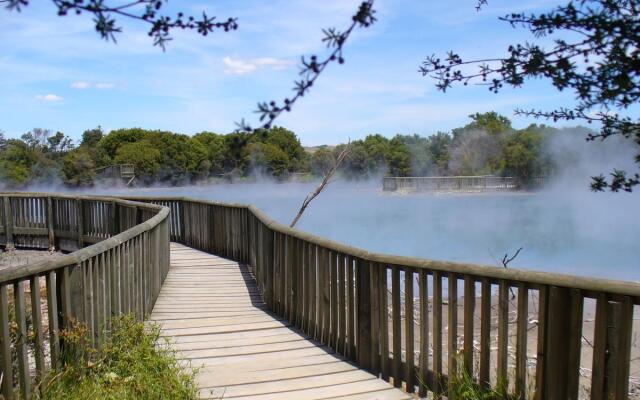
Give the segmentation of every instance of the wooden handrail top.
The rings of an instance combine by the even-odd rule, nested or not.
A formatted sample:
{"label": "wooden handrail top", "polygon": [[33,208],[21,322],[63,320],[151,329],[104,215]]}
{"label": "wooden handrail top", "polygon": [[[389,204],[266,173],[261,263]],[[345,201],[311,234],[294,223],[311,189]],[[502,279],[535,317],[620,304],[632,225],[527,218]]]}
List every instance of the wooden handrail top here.
{"label": "wooden handrail top", "polygon": [[21,280],[34,275],[40,275],[46,272],[53,271],[65,266],[80,263],[120,244],[158,225],[170,213],[169,208],[148,203],[140,203],[113,197],[85,196],[79,196],[56,194],[19,192],[0,192],[0,197],[12,197],[31,198],[35,197],[44,198],[48,197],[62,199],[87,200],[111,202],[115,202],[121,205],[149,209],[159,211],[156,215],[146,221],[136,225],[116,235],[89,246],[51,260],[43,260],[21,266],[11,266],[0,270],[0,283],[8,283],[12,281]]}
{"label": "wooden handrail top", "polygon": [[402,267],[407,267],[460,275],[469,275],[477,279],[503,280],[512,283],[522,282],[535,285],[547,285],[577,289],[589,292],[606,292],[612,294],[633,297],[636,304],[640,304],[640,283],[616,280],[577,276],[565,274],[527,270],[519,268],[505,268],[487,265],[434,260],[370,252],[363,249],[346,245],[293,228],[288,227],[273,220],[255,206],[236,203],[227,203],[194,199],[186,197],[145,197],[141,196],[133,197],[126,196],[126,199],[150,201],[187,201],[233,208],[247,209],[257,216],[260,221],[275,231],[301,239],[336,252],[361,258],[368,261]]}

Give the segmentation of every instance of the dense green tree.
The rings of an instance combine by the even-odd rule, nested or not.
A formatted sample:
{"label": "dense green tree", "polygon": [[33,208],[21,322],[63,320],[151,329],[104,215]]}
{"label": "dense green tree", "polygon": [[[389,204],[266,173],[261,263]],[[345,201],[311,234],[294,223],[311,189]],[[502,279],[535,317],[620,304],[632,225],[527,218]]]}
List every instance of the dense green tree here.
{"label": "dense green tree", "polygon": [[224,163],[226,156],[226,150],[224,135],[220,135],[212,132],[201,132],[193,136],[193,140],[197,141],[203,145],[205,149],[207,157],[209,170],[209,174],[214,175],[218,175],[224,173]]}
{"label": "dense green tree", "polygon": [[161,168],[162,155],[160,150],[150,142],[146,141],[129,142],[118,147],[114,160],[117,164],[134,164],[136,176],[146,183],[150,183],[154,181]]}
{"label": "dense green tree", "polygon": [[[640,2],[636,0],[573,0],[554,7],[550,11],[532,14],[520,13],[508,14],[500,19],[515,27],[521,27],[532,33],[539,41],[531,41],[509,45],[505,57],[487,55],[478,60],[466,60],[453,51],[442,58],[435,55],[427,57],[420,69],[423,75],[434,77],[438,89],[444,92],[454,84],[484,83],[489,90],[496,93],[506,86],[519,87],[534,78],[548,79],[555,88],[561,91],[571,90],[575,95],[576,103],[575,107],[563,107],[553,110],[514,110],[517,114],[552,120],[581,121],[599,124],[599,132],[586,135],[588,140],[605,139],[613,135],[620,135],[630,140],[637,153],[635,160],[640,166],[640,121],[636,113],[630,112],[640,102],[640,70],[638,63],[640,52]],[[636,171],[629,175],[623,170],[614,170],[607,179],[603,174],[592,178],[592,190],[632,191],[633,187],[640,184],[640,173]],[[487,0],[478,0],[478,8],[487,4]]]}
{"label": "dense green tree", "polygon": [[305,159],[306,153],[295,133],[282,127],[275,127],[268,130],[269,133],[265,142],[266,143],[276,146],[287,154],[289,161],[289,171],[292,172],[302,169]]}
{"label": "dense green tree", "polygon": [[6,147],[7,141],[5,137],[5,133],[1,130],[0,131],[0,151],[3,151]]}
{"label": "dense green tree", "polygon": [[322,146],[310,155],[310,168],[312,173],[317,176],[324,176],[332,167],[336,163],[336,158],[332,150],[325,146]]}
{"label": "dense green tree", "polygon": [[388,173],[392,176],[410,176],[412,171],[412,165],[411,154],[407,145],[403,142],[402,137],[396,135],[389,143],[389,148],[386,154],[386,161],[388,168]]}
{"label": "dense green tree", "polygon": [[489,134],[495,136],[506,132],[512,129],[511,126],[511,121],[506,117],[492,111],[493,112],[477,113],[468,116],[472,119],[472,122],[465,127],[468,129],[477,129],[486,131]]}
{"label": "dense green tree", "polygon": [[37,154],[32,150],[28,144],[21,140],[13,139],[8,139],[4,149],[0,154],[0,180],[11,187],[21,187],[29,183],[32,178],[32,169],[38,160]]}
{"label": "dense green tree", "polygon": [[268,174],[276,178],[283,178],[289,171],[289,166],[290,160],[286,152],[277,146],[270,143],[255,142],[248,145],[246,149],[247,154],[247,158],[250,162],[247,172],[249,173]]}
{"label": "dense green tree", "polygon": [[97,146],[104,135],[103,129],[99,126],[93,129],[85,130],[82,135],[80,146],[88,147],[89,148],[93,148]]}
{"label": "dense green tree", "polygon": [[120,146],[130,143],[134,143],[143,139],[147,133],[144,129],[138,128],[128,128],[126,129],[120,129],[111,131],[100,140],[99,143],[100,148],[104,151],[109,160],[115,159],[118,150]]}
{"label": "dense green tree", "polygon": [[542,175],[546,173],[541,148],[545,135],[534,127],[529,127],[515,132],[505,137],[502,149],[502,163],[501,168],[504,175],[517,177],[525,185],[529,183],[532,177]]}
{"label": "dense green tree", "polygon": [[62,161],[62,178],[65,183],[71,186],[90,186],[94,183],[96,165],[90,152],[82,147],[66,154]]}

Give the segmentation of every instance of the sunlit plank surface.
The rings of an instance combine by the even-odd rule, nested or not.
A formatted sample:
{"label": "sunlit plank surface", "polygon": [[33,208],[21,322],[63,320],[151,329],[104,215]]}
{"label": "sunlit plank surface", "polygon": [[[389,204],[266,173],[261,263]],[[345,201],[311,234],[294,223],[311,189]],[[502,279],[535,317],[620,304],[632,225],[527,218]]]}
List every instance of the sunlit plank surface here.
{"label": "sunlit plank surface", "polygon": [[171,267],[150,318],[162,325],[162,334],[169,338],[181,359],[190,361],[192,367],[198,368],[197,382],[202,398],[285,399],[408,399],[408,395],[370,374],[343,360],[330,349],[315,342],[305,335],[289,326],[288,322],[272,314],[267,310],[247,269],[235,262],[177,244],[171,243]]}

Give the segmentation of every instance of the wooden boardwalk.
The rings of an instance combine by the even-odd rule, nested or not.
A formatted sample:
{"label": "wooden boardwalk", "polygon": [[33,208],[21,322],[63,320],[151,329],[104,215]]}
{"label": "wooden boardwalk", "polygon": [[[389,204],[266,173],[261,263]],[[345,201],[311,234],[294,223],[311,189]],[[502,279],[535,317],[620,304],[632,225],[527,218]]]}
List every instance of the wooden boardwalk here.
{"label": "wooden boardwalk", "polygon": [[171,243],[171,266],[150,318],[162,325],[162,334],[170,339],[182,359],[190,360],[192,367],[198,368],[197,382],[202,398],[225,399],[354,399],[408,399],[410,396],[371,374],[344,360],[330,349],[315,342],[280,318],[268,311],[248,270],[235,262],[178,244]]}

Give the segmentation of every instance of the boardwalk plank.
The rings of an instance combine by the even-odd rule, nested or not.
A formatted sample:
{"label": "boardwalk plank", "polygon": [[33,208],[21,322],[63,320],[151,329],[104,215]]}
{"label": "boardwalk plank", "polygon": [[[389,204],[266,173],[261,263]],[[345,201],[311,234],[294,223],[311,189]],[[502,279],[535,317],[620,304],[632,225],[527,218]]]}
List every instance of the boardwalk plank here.
{"label": "boardwalk plank", "polygon": [[351,400],[370,399],[409,399],[408,395],[335,354],[331,349],[316,342],[267,309],[247,268],[229,260],[189,248],[179,244],[171,243],[171,267],[149,320],[161,326],[161,335],[169,339],[170,346],[176,350],[181,365],[197,368],[196,380],[202,398],[266,399],[325,399],[342,398]]}

